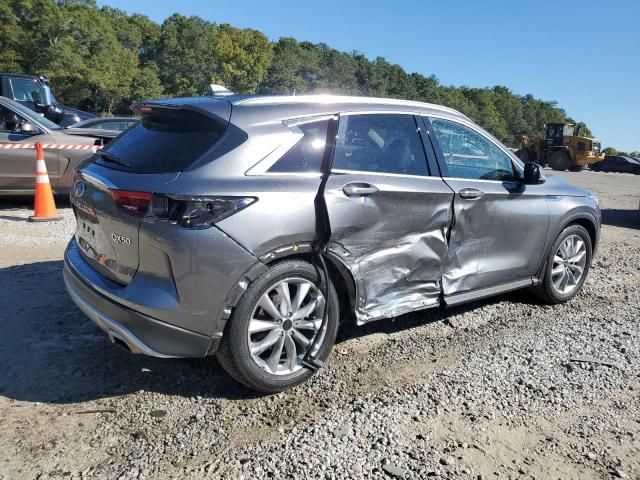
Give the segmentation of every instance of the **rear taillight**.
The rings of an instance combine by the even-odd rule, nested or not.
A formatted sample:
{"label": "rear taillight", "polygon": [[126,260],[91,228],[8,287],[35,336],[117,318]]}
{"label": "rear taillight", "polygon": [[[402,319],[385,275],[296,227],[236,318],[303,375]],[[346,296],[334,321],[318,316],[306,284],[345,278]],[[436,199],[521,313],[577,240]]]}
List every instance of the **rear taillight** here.
{"label": "rear taillight", "polygon": [[117,190],[111,190],[111,195],[118,209],[124,212],[137,217],[143,217],[148,213],[150,204],[151,203],[152,193],[148,192]]}
{"label": "rear taillight", "polygon": [[165,218],[185,228],[200,229],[205,229],[243,209],[256,201],[256,197],[200,196],[168,196],[155,194],[152,201],[151,212],[154,217]]}

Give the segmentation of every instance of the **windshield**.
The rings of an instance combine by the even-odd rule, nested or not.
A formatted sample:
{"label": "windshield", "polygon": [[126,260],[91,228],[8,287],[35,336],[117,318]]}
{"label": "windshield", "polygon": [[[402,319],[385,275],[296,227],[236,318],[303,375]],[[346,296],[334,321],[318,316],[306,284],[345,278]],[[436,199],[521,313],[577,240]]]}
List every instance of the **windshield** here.
{"label": "windshield", "polygon": [[44,117],[43,114],[40,114],[24,106],[17,102],[11,102],[10,108],[14,110],[21,116],[30,121],[34,121],[40,124],[46,128],[50,130],[60,130],[63,128],[58,125]]}

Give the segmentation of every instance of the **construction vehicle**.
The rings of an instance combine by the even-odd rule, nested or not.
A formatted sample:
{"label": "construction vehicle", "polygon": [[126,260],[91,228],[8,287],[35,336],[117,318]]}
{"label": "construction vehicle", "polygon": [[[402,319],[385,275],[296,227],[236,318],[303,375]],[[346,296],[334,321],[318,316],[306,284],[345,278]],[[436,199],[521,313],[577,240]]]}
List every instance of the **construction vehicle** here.
{"label": "construction vehicle", "polygon": [[532,161],[544,166],[549,165],[553,170],[563,171],[568,169],[572,171],[581,171],[588,165],[604,160],[604,156],[601,152],[600,142],[589,137],[580,135],[580,127],[574,124],[562,123],[550,123],[545,126],[545,138],[530,139],[524,136],[520,149],[516,151],[516,155],[524,162]]}

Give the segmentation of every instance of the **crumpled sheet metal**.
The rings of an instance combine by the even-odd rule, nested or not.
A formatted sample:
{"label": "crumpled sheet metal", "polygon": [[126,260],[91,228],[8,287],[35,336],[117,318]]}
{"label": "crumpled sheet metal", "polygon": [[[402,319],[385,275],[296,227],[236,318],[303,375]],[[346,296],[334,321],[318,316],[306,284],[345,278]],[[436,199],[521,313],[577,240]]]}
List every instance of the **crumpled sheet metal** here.
{"label": "crumpled sheet metal", "polygon": [[[409,234],[403,237],[390,239],[381,245],[374,241],[378,249],[355,257],[340,242],[331,242],[329,246],[331,253],[339,256],[352,272],[357,283],[357,296],[356,315],[358,324],[363,324],[377,319],[394,317],[408,312],[438,305],[440,296],[440,282],[442,262],[447,250],[445,232],[440,228],[431,231]],[[364,245],[352,246],[352,250],[365,250]]]}

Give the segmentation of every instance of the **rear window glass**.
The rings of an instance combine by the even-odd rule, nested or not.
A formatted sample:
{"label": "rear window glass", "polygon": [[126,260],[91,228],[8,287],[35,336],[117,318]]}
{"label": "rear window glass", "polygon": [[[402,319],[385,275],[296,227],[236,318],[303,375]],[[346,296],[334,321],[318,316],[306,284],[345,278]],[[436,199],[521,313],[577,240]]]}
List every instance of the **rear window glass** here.
{"label": "rear window glass", "polygon": [[164,111],[160,113],[151,114],[143,117],[141,123],[116,138],[105,147],[104,151],[109,154],[106,158],[99,158],[97,162],[107,167],[139,173],[160,173],[179,172],[185,170],[209,150],[220,138],[224,132],[224,126],[210,118],[188,110]]}
{"label": "rear window glass", "polygon": [[329,120],[322,120],[298,125],[292,128],[302,133],[303,137],[285,154],[270,168],[269,172],[286,173],[313,172],[320,172],[325,149]]}

